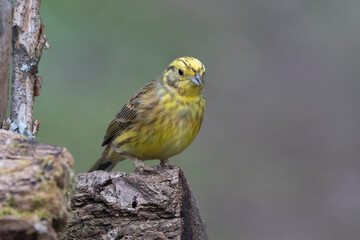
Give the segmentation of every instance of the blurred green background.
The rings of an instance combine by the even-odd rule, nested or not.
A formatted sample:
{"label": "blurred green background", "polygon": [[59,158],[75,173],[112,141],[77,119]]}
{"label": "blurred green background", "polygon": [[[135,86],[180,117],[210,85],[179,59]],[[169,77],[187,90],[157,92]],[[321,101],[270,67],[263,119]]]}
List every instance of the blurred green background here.
{"label": "blurred green background", "polygon": [[[104,150],[100,147],[107,125],[128,99],[139,89],[162,72],[173,59],[182,56],[198,57],[207,67],[205,94],[207,99],[206,115],[200,132],[193,144],[181,154],[172,158],[171,163],[179,166],[184,170],[199,204],[202,215],[208,225],[211,239],[319,240],[360,239],[360,126],[360,66],[360,1],[308,0],[282,0],[168,1],[160,0],[142,1],[42,0],[41,14],[51,49],[44,52],[38,74],[43,77],[42,95],[36,99],[34,113],[41,125],[37,141],[64,146],[69,149],[75,160],[76,173],[87,171]],[[133,172],[132,162],[128,160],[118,164],[116,170]]]}

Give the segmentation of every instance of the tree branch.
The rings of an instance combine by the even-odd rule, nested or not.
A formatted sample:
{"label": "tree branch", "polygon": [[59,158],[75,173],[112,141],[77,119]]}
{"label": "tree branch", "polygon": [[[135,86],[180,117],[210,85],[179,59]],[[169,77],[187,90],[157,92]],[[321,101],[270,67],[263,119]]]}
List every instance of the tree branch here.
{"label": "tree branch", "polygon": [[0,87],[0,128],[2,127],[2,123],[5,121],[6,117],[7,109],[9,94],[10,67],[11,42],[12,36],[12,30],[11,32],[12,24],[12,4],[10,0],[0,0]]}
{"label": "tree branch", "polygon": [[17,0],[14,10],[13,27],[13,74],[11,92],[12,97],[11,100],[11,124],[10,129],[31,138],[33,137],[33,113],[34,91],[35,87],[39,85],[35,82],[39,79],[36,75],[38,71],[38,65],[43,49],[49,48],[46,36],[43,32],[45,27],[41,24],[41,20],[39,14],[41,0],[34,0],[30,1],[24,0]]}

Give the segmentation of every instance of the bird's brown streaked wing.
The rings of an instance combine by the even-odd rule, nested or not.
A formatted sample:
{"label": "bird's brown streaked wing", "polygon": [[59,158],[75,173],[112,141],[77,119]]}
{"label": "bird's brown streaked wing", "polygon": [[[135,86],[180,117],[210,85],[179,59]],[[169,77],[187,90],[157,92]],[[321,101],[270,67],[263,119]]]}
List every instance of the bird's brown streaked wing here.
{"label": "bird's brown streaked wing", "polygon": [[102,146],[107,144],[112,141],[112,139],[128,126],[137,120],[138,113],[141,109],[149,107],[148,104],[154,104],[154,101],[142,101],[147,95],[151,95],[154,91],[155,80],[149,83],[137,92],[123,107],[111,122],[108,127],[103,141]]}
{"label": "bird's brown streaked wing", "polygon": [[121,113],[126,114],[126,115],[118,117],[112,120],[107,129],[104,138],[102,145],[103,146],[109,143],[112,139],[115,136],[128,126],[130,125],[132,120],[136,117],[137,111],[132,109],[128,107],[127,103],[116,116],[120,115]]}

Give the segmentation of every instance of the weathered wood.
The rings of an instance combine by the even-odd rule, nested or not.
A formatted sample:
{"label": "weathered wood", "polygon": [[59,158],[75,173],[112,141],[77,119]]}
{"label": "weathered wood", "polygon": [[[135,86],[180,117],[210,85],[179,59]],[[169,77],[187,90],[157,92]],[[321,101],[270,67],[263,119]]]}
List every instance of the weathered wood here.
{"label": "weathered wood", "polygon": [[60,239],[183,239],[187,240],[196,239],[208,239],[206,226],[199,213],[198,206],[184,175],[181,169],[177,167],[166,171],[160,171],[147,175],[98,171],[76,175],[76,193],[72,198],[72,216],[67,229]]}
{"label": "weathered wood", "polygon": [[7,109],[9,94],[10,67],[10,58],[12,42],[11,43],[12,35],[12,5],[11,0],[0,0],[0,129],[3,122],[6,118]]}
{"label": "weathered wood", "polygon": [[33,138],[33,113],[34,91],[38,94],[39,85],[35,83],[39,78],[35,75],[38,71],[38,65],[43,49],[49,48],[46,36],[43,32],[44,30],[39,14],[40,8],[40,0],[35,0],[31,1],[25,0],[17,0],[14,8],[13,25],[13,72],[11,92],[11,122],[10,130],[18,132],[28,137]]}
{"label": "weathered wood", "polygon": [[73,175],[71,168],[73,164],[73,159],[70,153],[64,148],[40,143],[30,140],[19,134],[10,131],[0,130],[0,239],[30,239],[34,240],[43,239],[57,239],[59,233],[65,228],[69,209],[69,199]]}

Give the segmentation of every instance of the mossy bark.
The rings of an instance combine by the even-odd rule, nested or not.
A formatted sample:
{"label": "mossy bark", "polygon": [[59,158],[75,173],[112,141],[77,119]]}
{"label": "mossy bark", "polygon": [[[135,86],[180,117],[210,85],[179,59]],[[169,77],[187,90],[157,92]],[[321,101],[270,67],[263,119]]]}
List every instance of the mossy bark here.
{"label": "mossy bark", "polygon": [[30,140],[19,134],[10,131],[0,130],[0,239],[57,239],[60,232],[64,230],[69,212],[69,200],[72,183],[73,175],[71,168],[73,164],[73,159],[69,152],[64,148],[56,146],[43,144]]}

